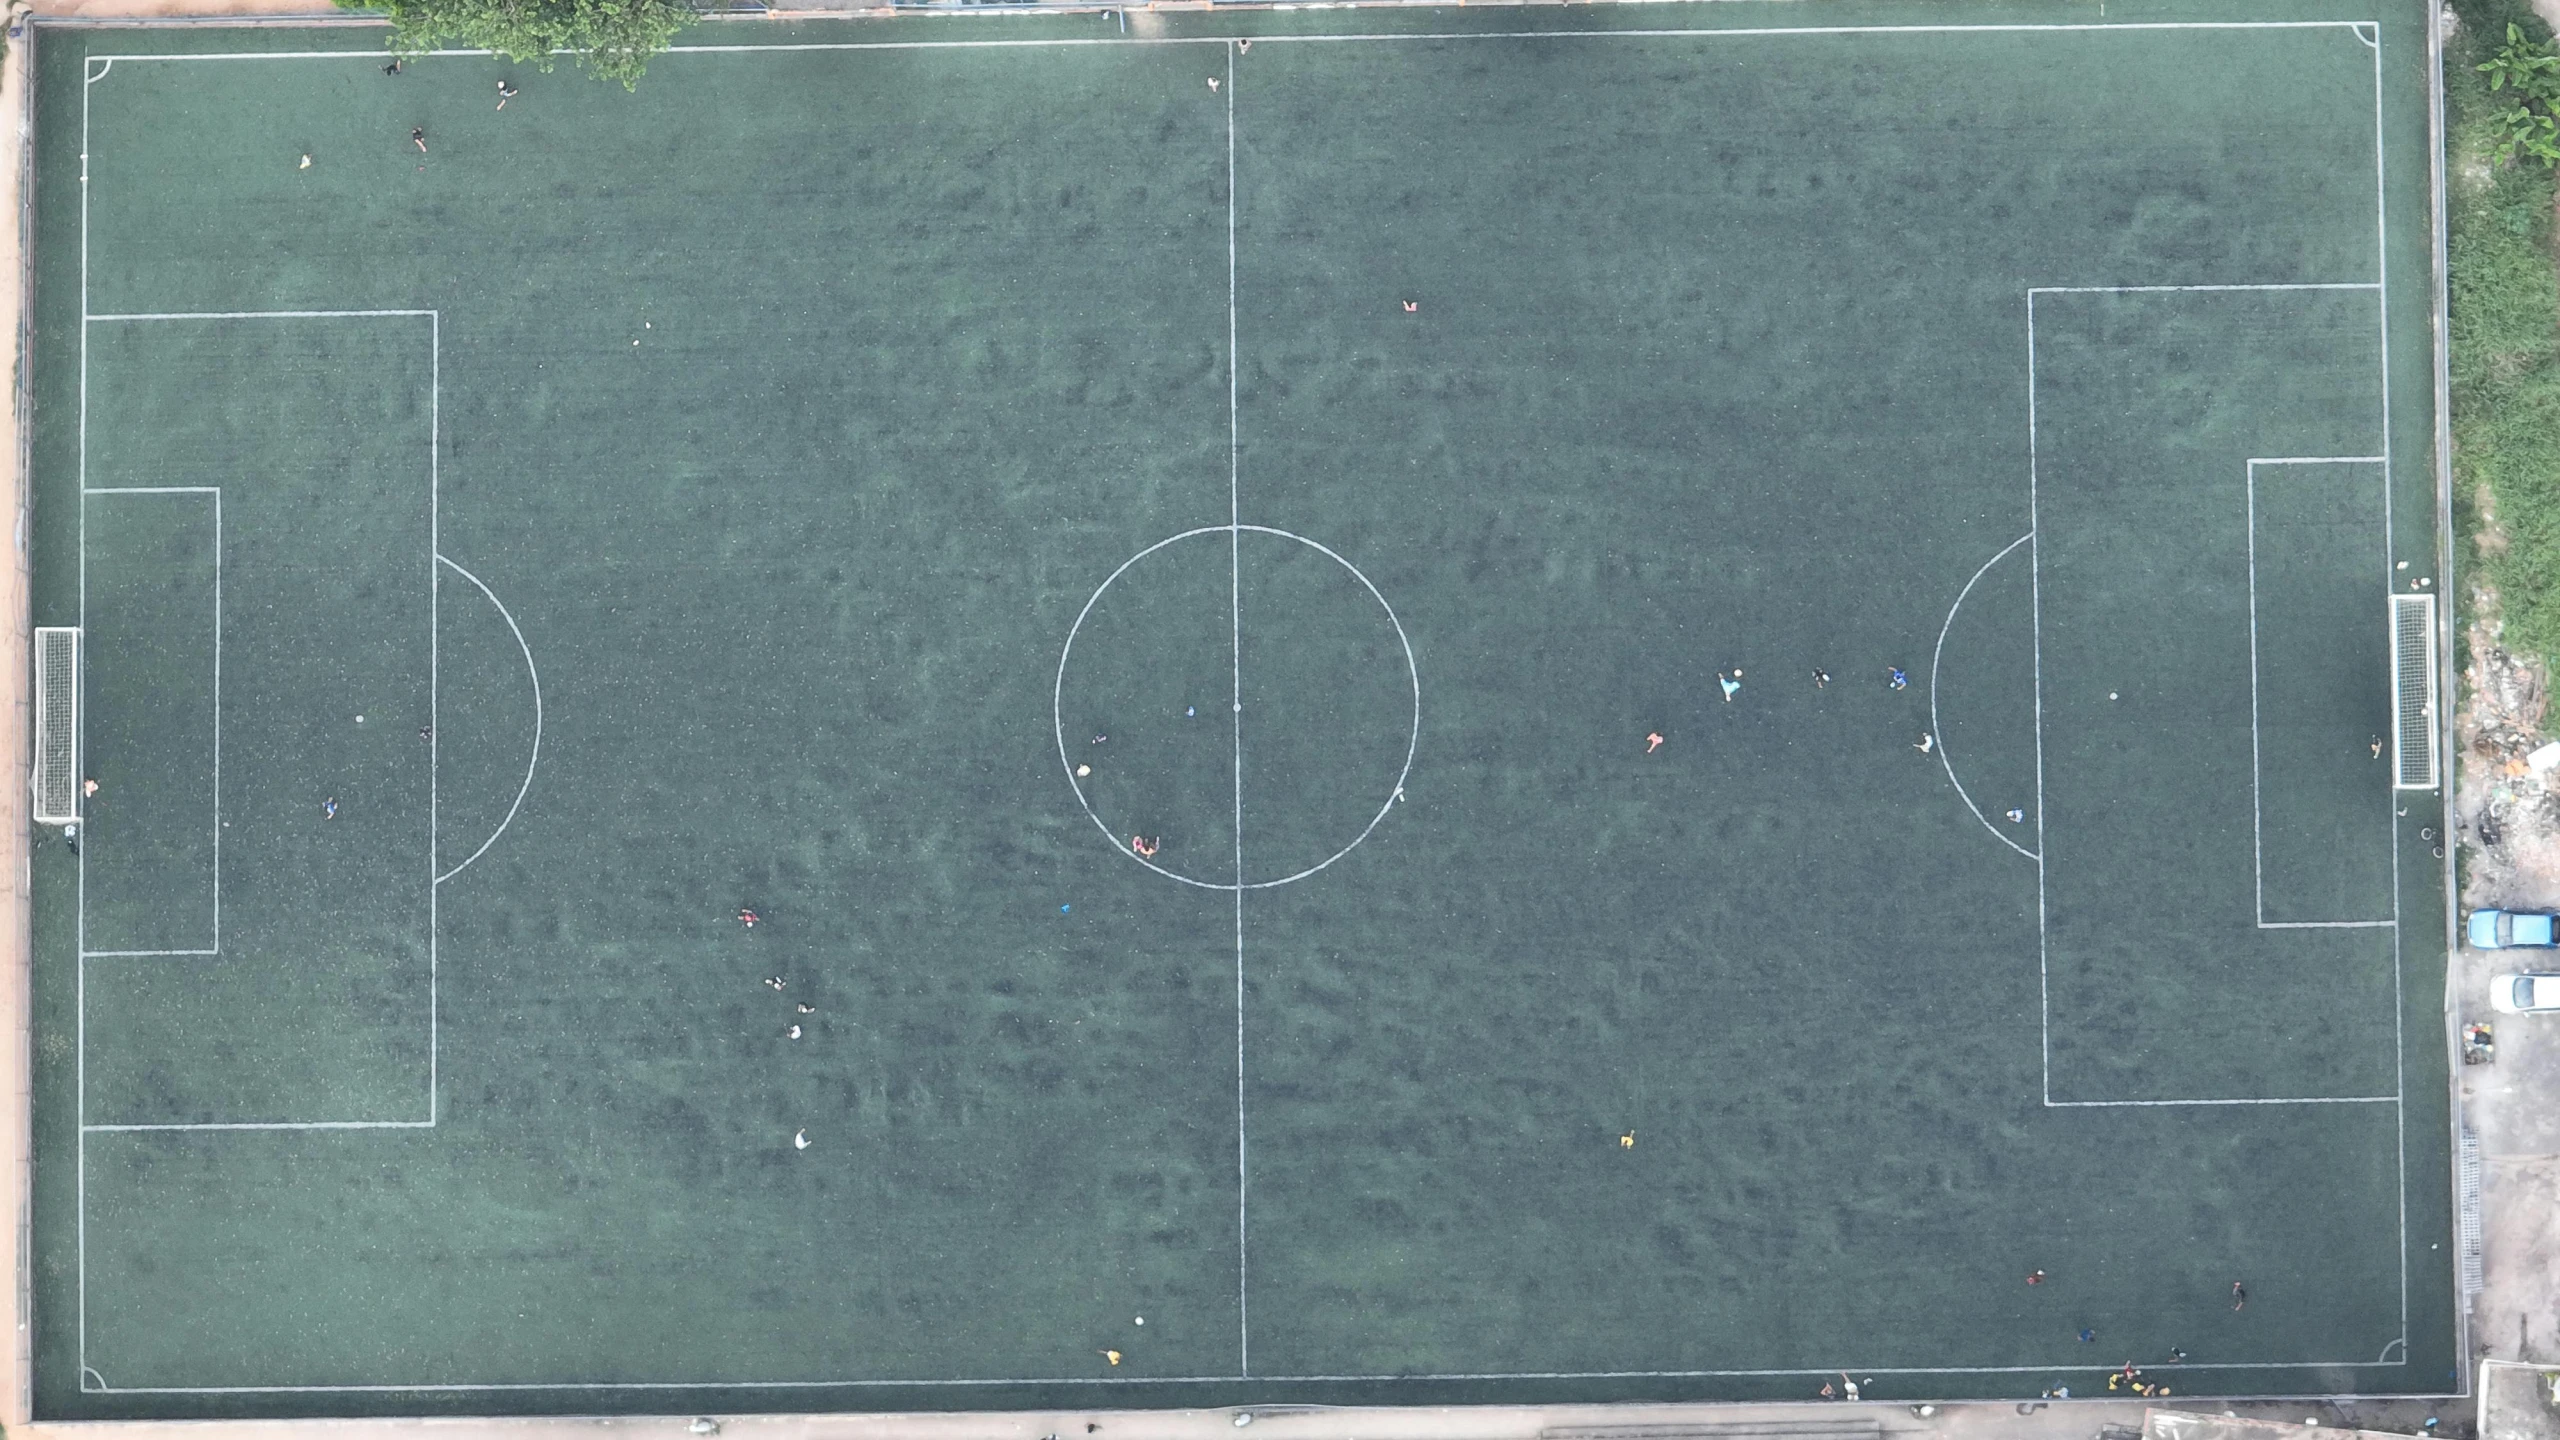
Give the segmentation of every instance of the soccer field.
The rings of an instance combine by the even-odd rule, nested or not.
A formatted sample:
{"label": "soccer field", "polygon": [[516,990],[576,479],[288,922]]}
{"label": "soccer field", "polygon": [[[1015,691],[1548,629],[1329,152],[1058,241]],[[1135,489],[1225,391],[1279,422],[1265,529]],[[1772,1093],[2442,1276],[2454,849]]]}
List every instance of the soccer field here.
{"label": "soccer field", "polygon": [[2180,1394],[2446,1393],[2459,1377],[2438,797],[2394,708],[2392,598],[2438,590],[2428,5],[2419,0],[1734,4],[985,16],[701,25],[632,92],[461,53],[386,72],[379,28],[36,28],[30,561],[36,626],[78,631],[79,849],[48,826],[33,858],[33,1372],[39,1418],[1805,1398],[1845,1369],[1873,1400],[2100,1392],[2128,1360]]}

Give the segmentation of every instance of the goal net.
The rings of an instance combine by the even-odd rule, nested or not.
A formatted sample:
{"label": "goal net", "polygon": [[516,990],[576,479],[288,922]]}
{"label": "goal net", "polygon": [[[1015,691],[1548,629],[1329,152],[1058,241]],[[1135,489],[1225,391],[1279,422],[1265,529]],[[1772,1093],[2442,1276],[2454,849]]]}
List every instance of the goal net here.
{"label": "goal net", "polygon": [[80,779],[78,746],[80,680],[78,628],[40,627],[34,631],[33,818],[39,824],[72,824],[79,820]]}
{"label": "goal net", "polygon": [[2424,790],[2438,786],[2436,597],[2430,593],[2391,596],[2393,707],[2393,744],[2396,788]]}

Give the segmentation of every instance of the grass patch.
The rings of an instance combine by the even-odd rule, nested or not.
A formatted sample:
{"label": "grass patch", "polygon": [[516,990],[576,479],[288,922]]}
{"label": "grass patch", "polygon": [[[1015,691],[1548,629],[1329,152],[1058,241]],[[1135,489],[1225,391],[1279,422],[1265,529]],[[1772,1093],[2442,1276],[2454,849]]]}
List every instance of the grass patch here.
{"label": "grass patch", "polygon": [[[2493,93],[2477,67],[2497,50],[2512,23],[2534,42],[2548,44],[2552,33],[2522,0],[2455,0],[2461,24],[2446,54],[2449,160],[2450,366],[2457,526],[2484,574],[2499,592],[2510,649],[2560,659],[2560,282],[2552,254],[2556,171],[2537,161],[2499,159],[2509,95]],[[2501,533],[2483,544],[2486,518],[2476,502],[2485,487]]]}

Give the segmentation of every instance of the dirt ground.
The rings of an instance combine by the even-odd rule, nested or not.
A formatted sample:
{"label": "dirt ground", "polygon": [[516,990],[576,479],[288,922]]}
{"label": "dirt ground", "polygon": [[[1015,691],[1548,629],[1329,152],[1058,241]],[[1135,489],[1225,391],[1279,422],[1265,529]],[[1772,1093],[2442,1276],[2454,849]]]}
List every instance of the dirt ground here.
{"label": "dirt ground", "polygon": [[[2549,1017],[2497,1016],[2486,1000],[2491,975],[2517,967],[2513,958],[2461,948],[2454,957],[2448,982],[2457,1023],[2488,1022],[2495,1026],[2496,1060],[2460,1068],[2462,1123],[2478,1138],[2482,1163],[2483,1288],[2473,1301],[2472,1336],[2481,1356],[2534,1363],[2560,1363],[2560,1285],[2560,1104],[2560,1036]],[[2462,905],[2530,909],[2560,908],[2560,764],[2537,770],[2529,757],[2549,742],[2550,675],[2541,660],[2514,655],[2502,647],[2496,595],[2475,583],[2468,596],[2475,617],[2465,637],[2470,659],[2463,676],[2464,703],[2456,716],[2456,827],[2461,846]],[[2493,510],[2481,495],[2483,550],[2504,543]]]}
{"label": "dirt ground", "polygon": [[[32,774],[29,743],[30,627],[27,545],[28,510],[23,421],[27,401],[23,381],[26,349],[24,304],[31,276],[24,265],[23,173],[29,161],[26,46],[11,42],[0,60],[0,156],[0,212],[18,221],[0,225],[0,274],[18,277],[15,285],[0,285],[0,333],[14,338],[12,404],[0,408],[0,479],[11,502],[14,543],[0,569],[0,774]],[[27,1415],[30,1342],[27,1249],[30,1170],[30,822],[31,786],[0,786],[0,877],[5,877],[5,916],[0,916],[0,1157],[5,1157],[19,1261],[11,1288],[13,1329],[5,1366],[6,1389],[0,1411],[13,1424]],[[9,0],[7,28],[14,32],[22,25],[18,0]]]}
{"label": "dirt ground", "polygon": [[[2520,908],[2560,902],[2560,763],[2536,770],[2530,757],[2545,743],[2551,678],[2540,659],[2515,655],[2503,648],[2496,595],[2474,581],[2469,597],[2475,618],[2466,636],[2470,659],[2463,676],[2463,704],[2456,716],[2457,824],[2464,847],[2464,905],[2489,904]],[[2481,546],[2486,550],[2504,543],[2486,493],[2477,498],[2484,518]]]}

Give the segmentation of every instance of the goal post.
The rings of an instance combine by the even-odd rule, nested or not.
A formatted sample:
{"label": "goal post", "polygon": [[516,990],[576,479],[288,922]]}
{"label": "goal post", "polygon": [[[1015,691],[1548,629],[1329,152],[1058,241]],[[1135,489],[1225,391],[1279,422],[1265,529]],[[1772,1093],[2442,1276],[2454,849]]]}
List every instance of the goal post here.
{"label": "goal post", "polygon": [[2393,713],[2393,747],[2396,790],[2432,790],[2439,785],[2437,706],[2437,648],[2436,597],[2432,594],[2394,594],[2391,598]]}
{"label": "goal post", "polygon": [[73,627],[39,627],[34,631],[33,818],[39,824],[69,825],[78,822],[81,794],[79,762],[80,631]]}

